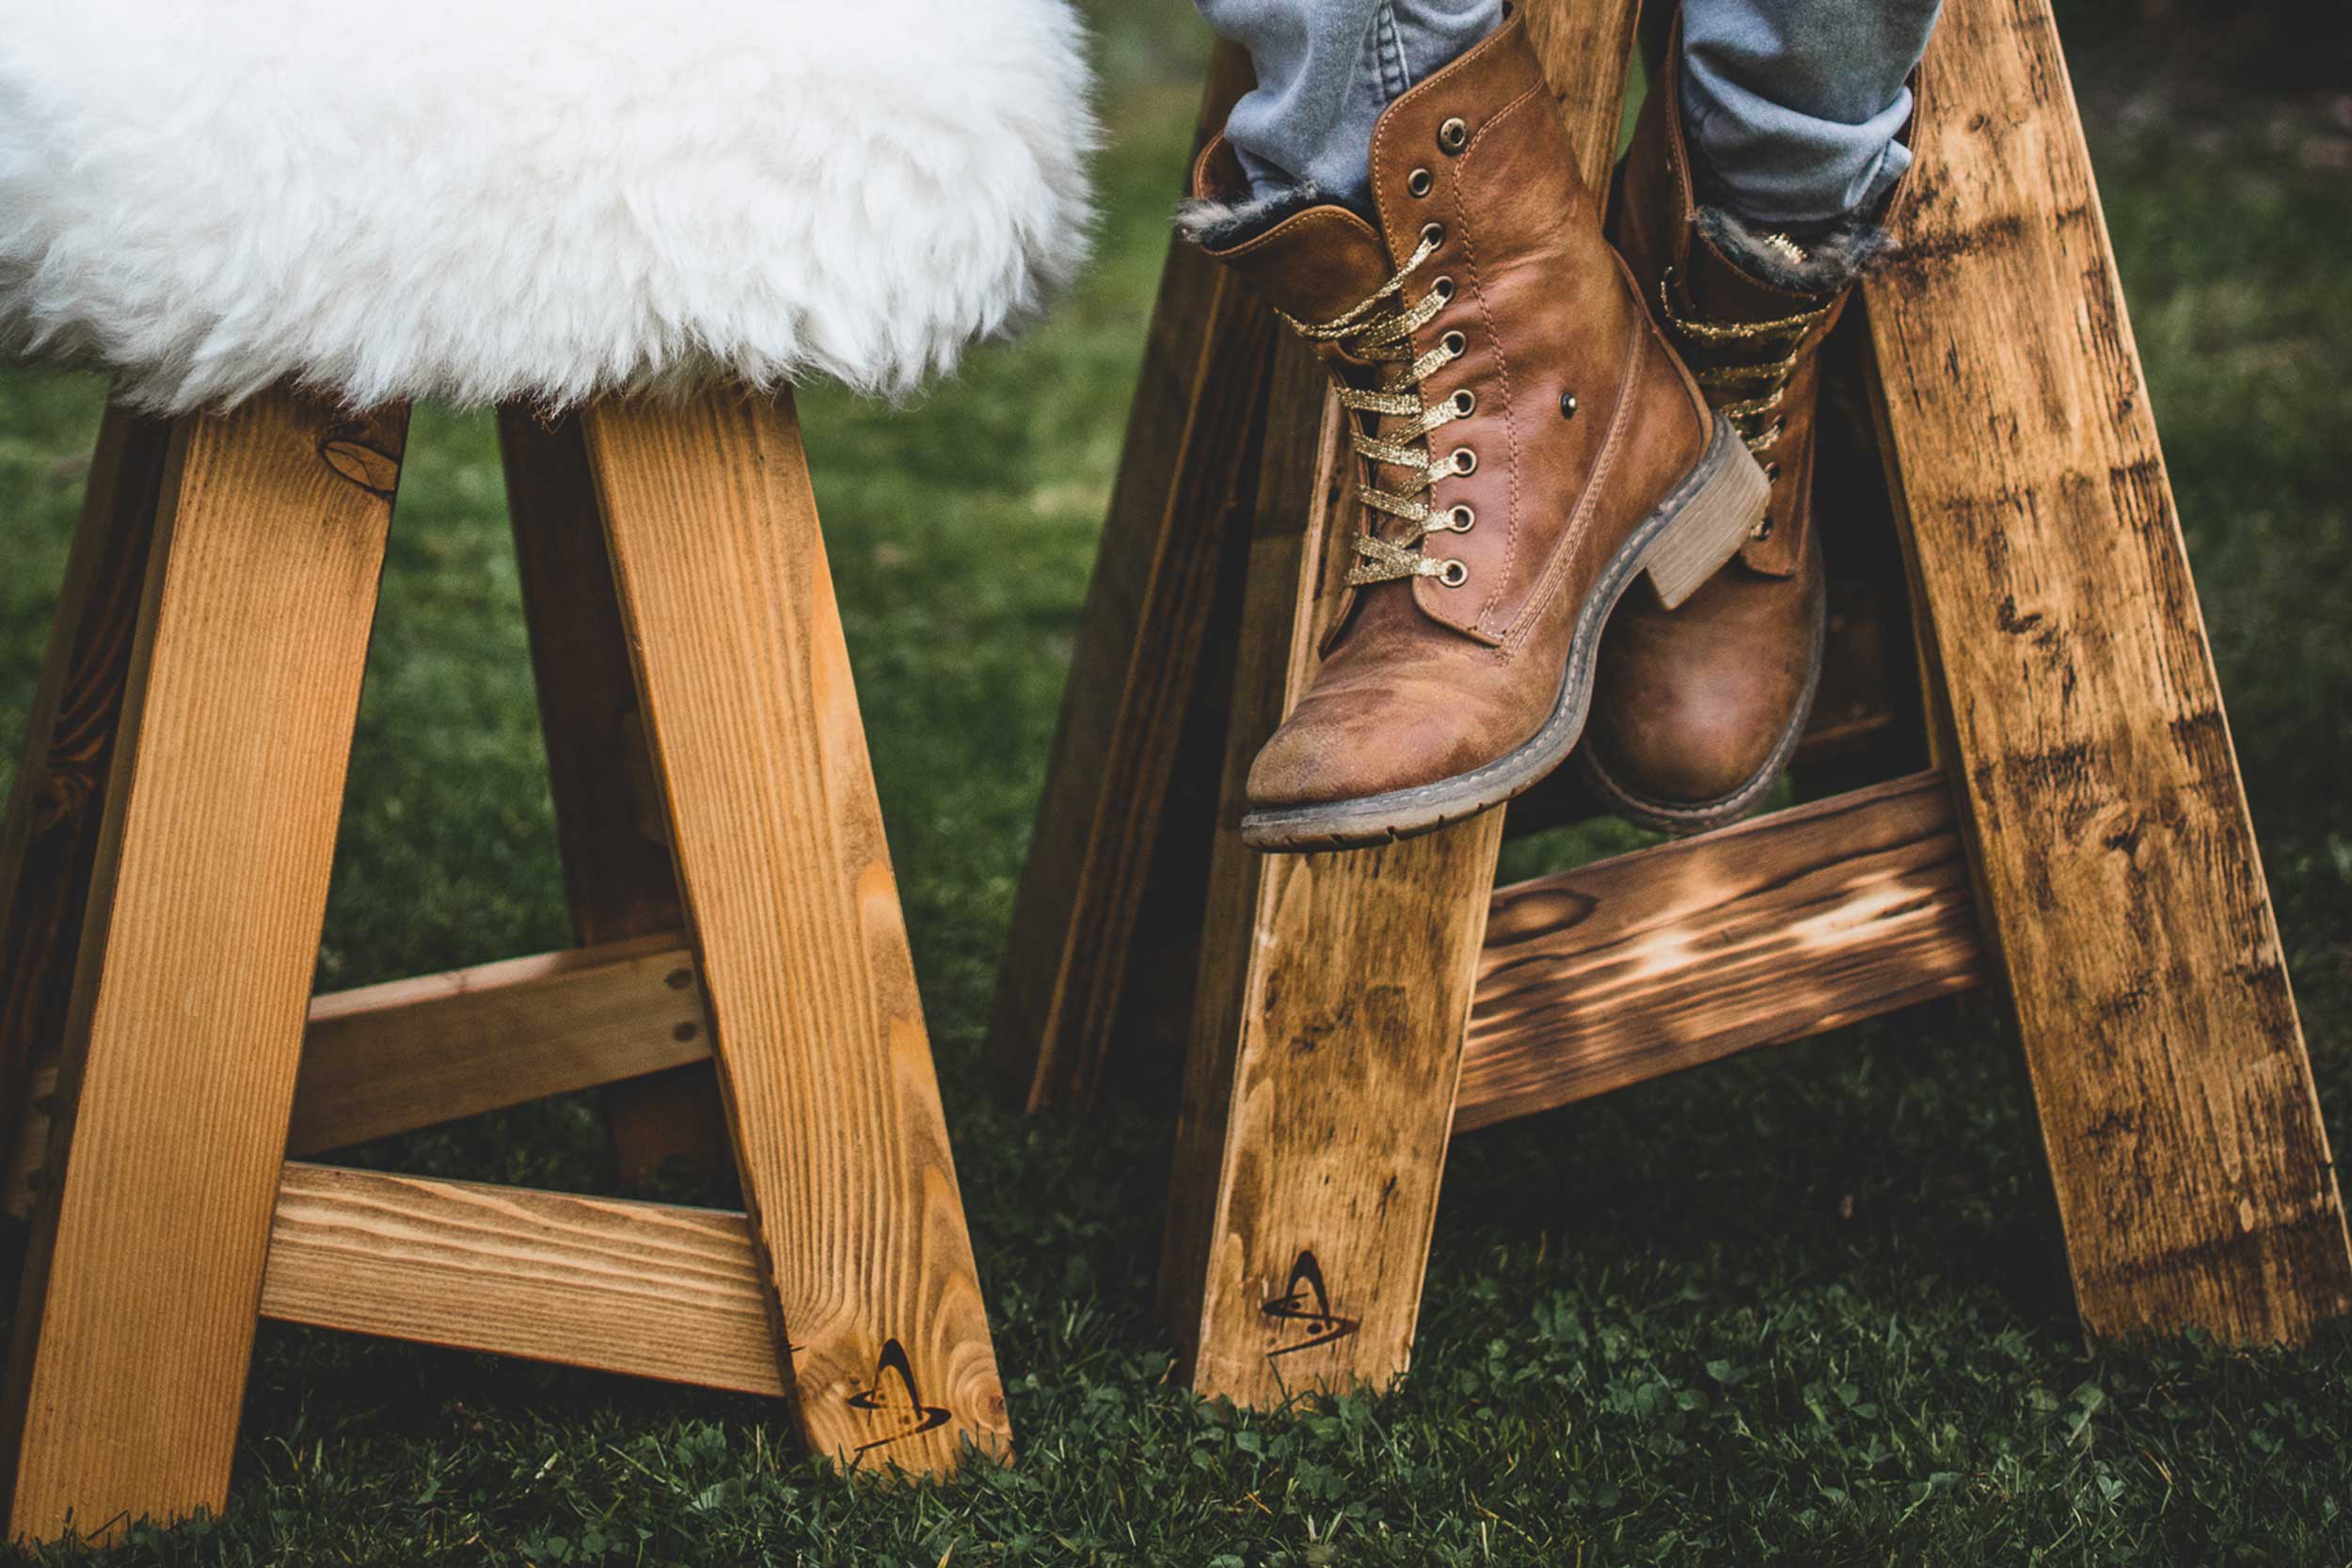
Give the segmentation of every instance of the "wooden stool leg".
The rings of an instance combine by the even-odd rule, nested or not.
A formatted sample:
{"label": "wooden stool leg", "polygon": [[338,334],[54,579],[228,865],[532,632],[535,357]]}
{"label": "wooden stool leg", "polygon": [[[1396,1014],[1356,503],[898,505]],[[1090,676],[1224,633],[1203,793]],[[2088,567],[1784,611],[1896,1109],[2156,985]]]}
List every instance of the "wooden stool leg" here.
{"label": "wooden stool leg", "polygon": [[[1262,858],[1238,842],[1241,787],[1251,754],[1304,687],[1344,551],[1327,541],[1345,531],[1350,474],[1342,455],[1343,421],[1311,354],[1288,339],[1278,351],[1270,410],[1323,409],[1322,422],[1272,418],[1265,437],[1227,769],[1162,1266],[1162,1302],[1185,1347],[1196,1390],[1269,1405],[1296,1391],[1384,1386],[1407,1366],[1503,819],[1501,811],[1386,849]],[[1564,0],[1528,11],[1534,43],[1567,109],[1575,156],[1597,189],[1610,163],[1635,15],[1619,0]]]}
{"label": "wooden stool leg", "polygon": [[30,1212],[43,1156],[73,978],[75,951],[87,906],[110,766],[170,433],[169,424],[109,405],[98,438],[78,528],[0,839],[0,1207],[20,1219]]}
{"label": "wooden stool leg", "polygon": [[[1219,570],[1230,538],[1246,525],[1256,478],[1256,434],[1264,418],[1267,359],[1278,328],[1270,311],[1195,246],[1172,240],[1128,428],[1126,444],[1078,637],[1031,848],[1024,869],[990,1037],[992,1053],[1032,1107],[1090,1104],[1110,1054],[1136,928],[1149,896],[1154,846],[1182,826],[1165,819],[1189,699],[1212,641],[1232,636],[1220,614]],[[1222,45],[1214,57],[1198,141],[1216,132],[1250,79],[1246,54]],[[1212,807],[1222,746],[1205,754],[1201,806]]]}
{"label": "wooden stool leg", "polygon": [[[595,944],[684,929],[668,846],[644,832],[637,787],[648,771],[628,656],[580,422],[570,416],[549,423],[530,408],[508,406],[500,410],[500,436],[568,900],[579,942]],[[709,1066],[696,1064],[612,1085],[600,1096],[622,1183],[642,1186],[668,1163],[682,1162],[710,1175],[728,1169],[727,1135]]]}
{"label": "wooden stool leg", "polygon": [[2317,1320],[2352,1308],[2352,1265],[2340,1197],[2148,400],[2047,1],[1951,0],[1927,62],[1930,102],[1902,252],[1866,290],[1894,460],[1908,503],[1930,641],[1948,689],[1955,777],[1995,952],[2014,1000],[2084,1322],[2097,1335],[2200,1326],[2230,1340],[2296,1340]]}
{"label": "wooden stool leg", "polygon": [[1251,757],[1311,673],[1315,610],[1331,606],[1326,538],[1345,535],[1349,482],[1338,418],[1326,411],[1323,370],[1301,345],[1279,349],[1274,409],[1305,411],[1269,423],[1223,795],[1161,1270],[1161,1303],[1187,1354],[1187,1374],[1197,1392],[1267,1406],[1298,1390],[1379,1387],[1404,1371],[1408,1360],[1503,814],[1495,811],[1442,832],[1373,851],[1264,857],[1239,841],[1242,786]]}
{"label": "wooden stool leg", "polygon": [[849,664],[791,401],[709,395],[678,408],[608,403],[582,417],[667,811],[678,879],[702,965],[720,1069],[755,1239],[772,1272],[806,1440],[819,1453],[923,1472],[952,1469],[964,1438],[1002,1452],[1009,1431]]}
{"label": "wooden stool leg", "polygon": [[44,1540],[67,1528],[101,1534],[137,1517],[175,1518],[222,1502],[234,1443],[405,415],[354,421],[284,393],[270,393],[226,418],[183,420],[172,439],[77,964],[55,1131],[35,1218],[0,1429],[12,1536]]}

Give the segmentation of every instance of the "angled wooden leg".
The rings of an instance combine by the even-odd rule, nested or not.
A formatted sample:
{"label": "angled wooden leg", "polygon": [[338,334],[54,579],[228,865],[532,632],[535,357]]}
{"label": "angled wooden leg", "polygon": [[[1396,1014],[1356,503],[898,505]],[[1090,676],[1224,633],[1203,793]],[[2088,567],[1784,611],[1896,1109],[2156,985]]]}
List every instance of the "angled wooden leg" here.
{"label": "angled wooden leg", "polygon": [[[1219,594],[1220,563],[1249,513],[1267,361],[1277,326],[1270,311],[1195,246],[1171,240],[1119,475],[1078,638],[1033,840],[1019,891],[991,1030],[991,1053],[1034,1109],[1051,1102],[1079,1108],[1090,1102],[1104,1074],[1151,884],[1154,847],[1171,837],[1204,843],[1223,745],[1202,747],[1201,789],[1170,796],[1189,700],[1212,646],[1230,636],[1235,595]],[[1216,130],[1249,80],[1246,55],[1228,44],[1216,52],[1203,103],[1200,138]]]}
{"label": "angled wooden leg", "polygon": [[13,1537],[106,1532],[140,1516],[167,1519],[220,1505],[229,1476],[387,526],[405,413],[356,420],[286,393],[268,393],[226,417],[183,420],[172,436],[77,964],[50,1153],[37,1206],[0,1428]]}
{"label": "angled wooden leg", "polygon": [[791,400],[711,394],[677,407],[606,403],[582,418],[668,816],[679,885],[699,955],[753,1235],[771,1271],[804,1434],[812,1449],[844,1461],[937,1472],[953,1468],[964,1439],[1001,1453],[1009,1435],[852,682]]}
{"label": "angled wooden leg", "polygon": [[[548,421],[532,409],[510,405],[500,410],[499,429],[568,899],[579,942],[594,945],[684,928],[668,847],[641,830],[637,785],[646,773],[633,680],[582,435],[576,416]],[[727,1133],[708,1065],[695,1064],[612,1085],[601,1096],[621,1181],[641,1186],[674,1161],[711,1175],[728,1169]]]}
{"label": "angled wooden leg", "polygon": [[[1502,829],[1502,812],[1382,849],[1304,856],[1259,856],[1238,841],[1243,782],[1251,755],[1311,677],[1318,625],[1343,562],[1349,485],[1340,411],[1323,398],[1320,367],[1299,342],[1286,339],[1278,352],[1258,498],[1228,758],[1162,1268],[1162,1294],[1199,1392],[1265,1405],[1299,1390],[1381,1386],[1405,1371],[1409,1358]],[[1531,32],[1572,127],[1574,154],[1597,188],[1611,156],[1634,16],[1619,0],[1565,0],[1529,8]],[[1281,412],[1322,408],[1320,421]]]}
{"label": "angled wooden leg", "polygon": [[1305,348],[1286,342],[1278,352],[1275,408],[1306,411],[1269,425],[1217,835],[1161,1270],[1161,1303],[1187,1354],[1188,1377],[1198,1392],[1263,1407],[1299,1390],[1382,1386],[1406,1369],[1502,820],[1497,811],[1441,832],[1373,851],[1264,857],[1239,842],[1248,763],[1311,674],[1316,609],[1328,607],[1326,539],[1344,533],[1349,487],[1339,417],[1323,408],[1323,371]]}
{"label": "angled wooden leg", "polygon": [[1932,95],[1898,263],[1865,285],[1896,466],[1907,500],[1930,638],[1948,693],[1956,784],[1998,964],[2014,1000],[2084,1323],[2097,1335],[2198,1326],[2232,1341],[2296,1340],[2317,1320],[2352,1308],[2352,1253],[2284,964],[2138,362],[2047,0],[1951,0],[1926,66]]}
{"label": "angled wooden leg", "polygon": [[105,793],[170,432],[168,423],[109,405],[98,438],[78,528],[0,838],[0,1208],[20,1218],[30,1212],[46,1141],[81,927],[87,905]]}

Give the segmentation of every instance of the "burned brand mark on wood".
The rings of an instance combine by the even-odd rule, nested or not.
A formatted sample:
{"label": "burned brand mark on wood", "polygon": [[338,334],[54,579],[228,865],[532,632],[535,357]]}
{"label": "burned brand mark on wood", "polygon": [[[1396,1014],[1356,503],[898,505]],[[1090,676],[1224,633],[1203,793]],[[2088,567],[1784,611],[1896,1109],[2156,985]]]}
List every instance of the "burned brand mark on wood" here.
{"label": "burned brand mark on wood", "polygon": [[1282,1296],[1267,1301],[1261,1309],[1264,1316],[1279,1324],[1279,1334],[1301,1333],[1304,1337],[1266,1351],[1268,1360],[1340,1340],[1359,1332],[1359,1321],[1333,1313],[1318,1260],[1312,1251],[1302,1249],[1295,1259]]}

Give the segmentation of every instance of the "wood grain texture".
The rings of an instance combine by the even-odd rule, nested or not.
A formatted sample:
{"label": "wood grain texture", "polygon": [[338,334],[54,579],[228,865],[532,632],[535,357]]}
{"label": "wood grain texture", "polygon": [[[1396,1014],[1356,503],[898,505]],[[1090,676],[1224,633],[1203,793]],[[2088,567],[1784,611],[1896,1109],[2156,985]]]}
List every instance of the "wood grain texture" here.
{"label": "wood grain texture", "polygon": [[[989,1048],[1031,1107],[1091,1104],[1111,1050],[1139,919],[1154,895],[1153,850],[1172,833],[1192,845],[1204,840],[1222,747],[1205,760],[1212,785],[1173,823],[1167,814],[1194,684],[1230,624],[1216,612],[1227,541],[1246,522],[1256,480],[1256,432],[1264,418],[1264,376],[1277,328],[1272,312],[1195,246],[1171,238],[1096,566],[1089,590],[997,992]],[[1208,139],[1250,79],[1246,55],[1221,44],[1213,58],[1195,150]]]}
{"label": "wood grain texture", "polygon": [[2352,1308],[2352,1253],[2277,934],[2140,370],[2047,0],[1951,0],[1925,70],[1929,103],[1898,263],[1866,286],[1894,460],[1908,504],[1929,630],[1949,699],[1963,816],[2030,1069],[2083,1320],[2098,1335],[2198,1326],[2233,1341],[2296,1340],[2317,1320]]}
{"label": "wood grain texture", "polygon": [[1965,862],[1945,775],[1931,771],[1496,891],[1488,920],[1454,1125],[1461,1132],[1565,1104],[1761,1045],[1791,1040],[1981,983],[1984,965]]}
{"label": "wood grain texture", "polygon": [[[1311,353],[1287,337],[1278,350],[1258,494],[1223,794],[1162,1267],[1162,1296],[1198,1392],[1266,1406],[1301,1390],[1383,1386],[1407,1369],[1502,818],[1496,811],[1437,834],[1372,851],[1261,857],[1238,841],[1248,761],[1309,680],[1319,630],[1335,603],[1351,474],[1341,457],[1341,420]],[[1561,0],[1529,8],[1535,45],[1566,114],[1575,155],[1597,188],[1612,156],[1633,25],[1632,8],[1605,0]]]}
{"label": "wood grain texture", "polygon": [[1605,205],[1623,126],[1626,85],[1635,48],[1641,7],[1638,0],[1519,0],[1532,47],[1539,57],[1549,87],[1560,108],[1574,160],[1599,204]]}
{"label": "wood grain texture", "polygon": [[708,1060],[711,1053],[691,953],[679,934],[658,935],[408,979],[318,997],[311,1002],[288,1142],[289,1155],[310,1154],[489,1110]]}
{"label": "wood grain texture", "polygon": [[[683,929],[669,846],[644,830],[646,816],[659,814],[625,637],[580,421],[575,415],[549,420],[532,408],[507,404],[499,411],[499,432],[567,896],[578,942],[594,944]],[[621,1182],[639,1187],[673,1162],[717,1176],[729,1170],[727,1136],[710,1068],[704,1064],[613,1085],[600,1098]]]}
{"label": "wood grain texture", "polygon": [[1288,416],[1268,420],[1251,531],[1243,613],[1233,638],[1240,655],[1229,704],[1231,722],[1221,773],[1219,831],[1212,847],[1209,885],[1178,1119],[1159,1279],[1160,1307],[1193,1365],[1187,1373],[1199,1389],[1198,1363],[1216,1243],[1227,1216],[1229,1150],[1235,1135],[1235,1085],[1253,1020],[1250,974],[1266,860],[1238,842],[1240,798],[1252,751],[1278,723],[1312,667],[1312,597],[1325,571],[1323,543],[1334,512],[1346,506],[1350,487],[1323,372],[1311,355],[1285,341],[1276,348],[1270,405]]}
{"label": "wood grain texture", "polygon": [[167,423],[108,405],[97,439],[76,533],[0,835],[0,1208],[19,1218],[28,1214],[47,1143],[49,1119],[122,694],[127,677],[170,431]]}
{"label": "wood grain texture", "polygon": [[277,1202],[260,1311],[278,1320],[772,1396],[785,1393],[770,1328],[767,1291],[743,1214],[389,1175],[289,1163]]}
{"label": "wood grain texture", "polygon": [[1300,1391],[1380,1387],[1406,1370],[1448,1137],[1470,995],[1501,831],[1501,813],[1386,848],[1304,856],[1262,856],[1239,842],[1246,774],[1257,746],[1307,685],[1341,555],[1352,484],[1338,412],[1322,402],[1323,372],[1309,349],[1287,341],[1279,351],[1274,407],[1321,410],[1318,423],[1270,422],[1232,708],[1234,719],[1201,960],[1195,1036],[1187,1060],[1161,1275],[1162,1303],[1186,1352],[1186,1372],[1197,1392],[1263,1407]]}
{"label": "wood grain texture", "polygon": [[110,1530],[140,1515],[166,1520],[221,1504],[229,1476],[366,649],[405,422],[405,411],[360,420],[275,391],[224,417],[185,420],[173,432],[66,1037],[57,1115],[18,1307],[1,1452],[8,1462],[9,1532],[20,1540]]}
{"label": "wood grain texture", "polygon": [[791,402],[713,394],[674,406],[603,404],[583,418],[690,924],[697,946],[753,1230],[775,1284],[781,1335],[789,1330],[800,1423],[812,1449],[845,1461],[933,1472],[952,1470],[966,1440],[1001,1454],[1010,1439],[849,663]]}

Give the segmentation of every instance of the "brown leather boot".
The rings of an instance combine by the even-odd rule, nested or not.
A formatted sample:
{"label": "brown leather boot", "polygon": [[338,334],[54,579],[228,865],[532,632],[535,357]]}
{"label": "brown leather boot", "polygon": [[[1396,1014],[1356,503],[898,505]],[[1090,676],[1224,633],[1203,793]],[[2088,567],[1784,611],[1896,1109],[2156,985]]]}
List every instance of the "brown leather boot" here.
{"label": "brown leather boot", "polygon": [[[1343,205],[1312,205],[1244,240],[1202,239],[1316,343],[1355,421],[1361,528],[1349,586],[1318,674],[1250,769],[1243,838],[1263,850],[1361,846],[1429,831],[1500,803],[1536,782],[1569,753],[1583,725],[1601,626],[1637,577],[1645,573],[1661,603],[1678,604],[1736,549],[1763,505],[1766,481],[1728,423],[1711,413],[1644,310],[1567,152],[1567,136],[1518,19],[1388,107],[1371,147],[1376,227]],[[1231,201],[1248,187],[1222,139],[1206,148],[1194,172],[1198,203]]]}
{"label": "brown leather boot", "polygon": [[1618,177],[1611,235],[1640,282],[1644,298],[1719,412],[1733,420],[1772,481],[1770,502],[1734,560],[1670,616],[1636,601],[1613,620],[1602,644],[1591,721],[1578,756],[1580,774],[1607,806],[1631,821],[1673,833],[1720,826],[1752,810],[1784,771],[1806,726],[1820,671],[1825,609],[1823,567],[1810,515],[1820,348],[1851,294],[1851,269],[1828,265],[1785,235],[1763,236],[1776,277],[1825,283],[1819,293],[1774,285],[1726,254],[1730,230],[1701,223],[1680,118],[1678,27],[1661,83],[1645,103]]}

